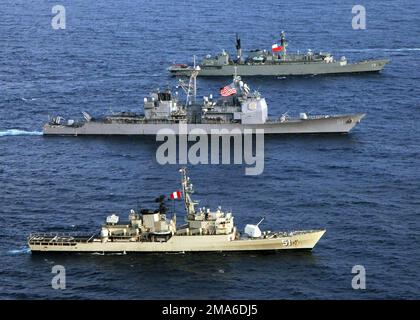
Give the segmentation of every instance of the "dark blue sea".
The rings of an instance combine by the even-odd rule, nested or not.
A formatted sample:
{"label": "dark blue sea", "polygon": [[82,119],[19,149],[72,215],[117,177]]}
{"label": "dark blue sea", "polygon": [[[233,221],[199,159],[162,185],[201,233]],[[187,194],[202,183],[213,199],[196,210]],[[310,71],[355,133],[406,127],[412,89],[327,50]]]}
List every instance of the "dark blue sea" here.
{"label": "dark blue sea", "polygon": [[[278,1],[170,1],[2,0],[0,7],[0,299],[157,299],[164,298],[187,299],[417,299],[420,292],[420,87],[420,6],[418,0],[364,1],[367,13],[366,30],[353,30],[351,10],[356,1],[343,0],[319,1],[290,0]],[[368,114],[350,135],[315,135],[273,136],[265,138],[265,167],[262,176],[245,176],[244,165],[191,165],[189,169],[200,204],[232,209],[240,229],[265,217],[260,228],[272,230],[292,230],[326,228],[327,232],[312,252],[256,254],[230,254],[65,255],[31,255],[26,244],[28,233],[36,231],[75,231],[96,232],[107,215],[117,212],[125,220],[131,208],[153,206],[154,197],[179,189],[179,165],[158,165],[155,156],[158,144],[154,138],[128,137],[42,137],[42,127],[49,115],[78,116],[84,110],[96,115],[112,111],[142,111],[143,98],[154,88],[176,85],[176,81],[167,74],[166,67],[173,62],[191,62],[193,53],[199,57],[225,49],[233,53],[235,32],[241,33],[243,49],[269,48],[282,29],[288,33],[289,51],[313,49],[332,52],[337,59],[344,55],[351,61],[369,58],[388,58],[392,60],[380,74],[244,79],[267,98],[270,116],[278,116],[287,111],[294,116],[301,112],[337,114],[363,112]],[[60,3],[66,7],[66,30],[53,30],[51,7]],[[229,83],[229,79],[198,79],[199,95],[206,95]],[[53,265],[63,265],[66,269],[66,290],[54,290],[51,286]],[[356,290],[351,286],[353,265],[364,265],[366,272],[366,290]]]}

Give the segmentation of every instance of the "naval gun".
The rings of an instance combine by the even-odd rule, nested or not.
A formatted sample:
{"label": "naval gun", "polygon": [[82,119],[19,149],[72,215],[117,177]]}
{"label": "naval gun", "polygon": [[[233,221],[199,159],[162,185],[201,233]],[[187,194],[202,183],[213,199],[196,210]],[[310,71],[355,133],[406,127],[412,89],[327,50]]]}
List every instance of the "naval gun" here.
{"label": "naval gun", "polygon": [[255,225],[251,224],[247,224],[245,227],[244,232],[251,238],[260,238],[262,235],[262,233],[259,227],[259,226],[265,218],[263,218]]}

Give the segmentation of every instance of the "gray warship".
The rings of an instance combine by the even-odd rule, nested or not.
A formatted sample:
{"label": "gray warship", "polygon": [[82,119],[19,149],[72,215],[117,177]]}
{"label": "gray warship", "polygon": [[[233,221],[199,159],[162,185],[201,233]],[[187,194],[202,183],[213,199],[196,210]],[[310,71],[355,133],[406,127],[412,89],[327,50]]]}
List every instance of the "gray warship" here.
{"label": "gray warship", "polygon": [[[380,72],[390,60],[386,59],[367,60],[351,63],[350,64],[344,56],[337,61],[329,52],[322,52],[316,53],[311,50],[305,53],[288,53],[285,32],[283,31],[280,37],[280,43],[272,46],[271,50],[254,50],[250,51],[247,57],[243,57],[240,38],[236,35],[236,59],[234,59],[224,50],[215,56],[207,55],[199,65],[201,69],[198,75],[207,77],[216,76],[232,76],[235,72],[240,76],[287,76],[310,75],[333,74],[353,73]],[[190,76],[195,67],[183,63],[171,65],[168,70],[173,76]]]}
{"label": "gray warship", "polygon": [[218,135],[225,134],[229,135],[248,132],[253,133],[273,134],[330,133],[348,133],[365,115],[364,113],[337,115],[312,115],[301,111],[298,116],[293,117],[286,112],[277,118],[269,118],[266,100],[258,91],[252,91],[248,85],[242,81],[240,76],[234,76],[233,82],[220,90],[220,96],[217,100],[213,95],[205,96],[199,102],[196,97],[196,77],[201,67],[195,66],[188,83],[180,79],[177,88],[182,88],[185,93],[186,98],[181,100],[178,91],[174,92],[169,89],[161,91],[157,89],[144,99],[144,113],[123,112],[94,117],[87,112],[83,111],[83,118],[77,119],[66,119],[61,116],[53,116],[43,127],[43,134],[47,136],[56,135],[82,136],[89,135],[155,135],[160,133],[177,135],[184,134],[213,134]]}
{"label": "gray warship", "polygon": [[278,250],[311,250],[325,233],[325,229],[285,232],[261,231],[259,227],[262,220],[257,224],[246,224],[243,234],[237,230],[232,212],[223,210],[219,207],[213,211],[205,207],[195,208],[198,202],[192,200],[191,195],[193,189],[185,168],[180,170],[182,177],[182,196],[180,191],[175,192],[177,196],[183,197],[186,214],[184,224],[177,226],[176,215],[174,210],[172,218],[168,218],[168,209],[165,204],[165,196],[161,196],[155,200],[160,204],[157,210],[143,209],[138,212],[131,210],[128,221],[124,223],[119,222],[119,216],[113,214],[107,217],[106,222],[102,227],[100,233],[87,234],[35,233],[28,236],[28,244],[31,252],[59,252],[76,253],[80,252],[103,253],[189,252],[257,251]]}

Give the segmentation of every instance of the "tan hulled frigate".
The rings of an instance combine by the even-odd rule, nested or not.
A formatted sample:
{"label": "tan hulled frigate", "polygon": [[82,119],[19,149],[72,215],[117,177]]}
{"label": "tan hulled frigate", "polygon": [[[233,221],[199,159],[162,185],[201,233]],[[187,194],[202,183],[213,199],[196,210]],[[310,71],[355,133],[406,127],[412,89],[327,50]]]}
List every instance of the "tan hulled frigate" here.
{"label": "tan hulled frigate", "polygon": [[111,253],[148,252],[193,252],[250,251],[307,249],[311,250],[323,235],[326,230],[315,230],[284,232],[261,231],[259,225],[262,220],[257,225],[247,224],[243,234],[237,231],[232,213],[222,211],[220,207],[215,211],[205,208],[195,209],[196,202],[191,199],[192,185],[185,169],[181,169],[182,179],[182,193],[186,211],[185,224],[177,226],[175,214],[171,219],[166,218],[167,209],[164,203],[165,196],[161,196],[157,200],[160,204],[158,209],[154,211],[143,209],[138,213],[131,209],[128,223],[119,223],[119,218],[115,215],[108,216],[105,223],[102,227],[100,234],[96,235],[30,234],[28,242],[31,252],[88,252]]}

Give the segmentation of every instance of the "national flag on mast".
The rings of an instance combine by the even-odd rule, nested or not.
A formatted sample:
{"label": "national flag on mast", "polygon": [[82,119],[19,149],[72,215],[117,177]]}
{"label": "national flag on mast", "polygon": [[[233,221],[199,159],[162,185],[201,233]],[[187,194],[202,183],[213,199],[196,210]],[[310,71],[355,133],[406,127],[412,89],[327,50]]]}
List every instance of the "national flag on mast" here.
{"label": "national flag on mast", "polygon": [[179,191],[174,191],[176,192],[172,192],[170,196],[170,199],[174,200],[177,199],[181,199],[181,192]]}
{"label": "national flag on mast", "polygon": [[226,86],[220,89],[220,94],[223,96],[229,96],[237,93],[236,89],[233,83],[231,84]]}
{"label": "national flag on mast", "polygon": [[272,47],[272,51],[274,52],[278,52],[282,50],[283,50],[283,46],[282,46],[278,44],[273,44]]}

